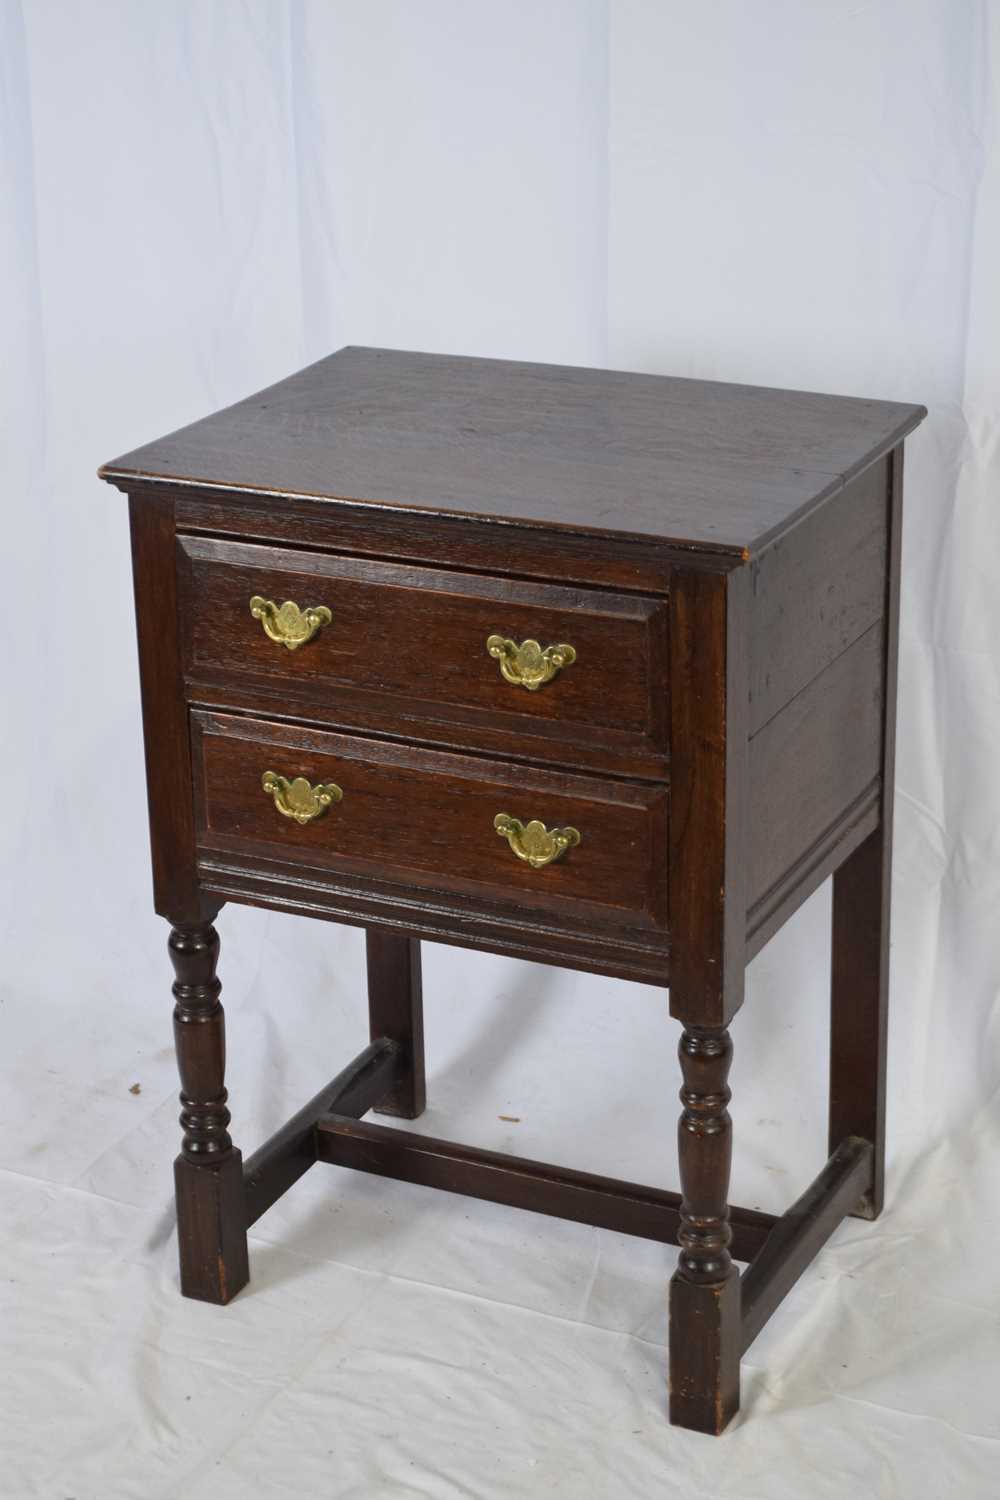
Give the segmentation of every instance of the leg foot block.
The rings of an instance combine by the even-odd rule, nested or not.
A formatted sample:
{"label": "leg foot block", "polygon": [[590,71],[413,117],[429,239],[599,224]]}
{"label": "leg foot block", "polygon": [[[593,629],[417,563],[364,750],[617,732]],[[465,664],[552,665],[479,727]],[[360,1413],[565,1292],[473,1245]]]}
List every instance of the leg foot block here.
{"label": "leg foot block", "polygon": [[246,1207],[241,1153],[233,1148],[221,1161],[197,1163],[181,1155],[175,1162],[175,1180],[178,1226],[181,1291],[186,1297],[225,1305],[247,1284],[249,1277],[246,1229]]}
{"label": "leg foot block", "polygon": [[741,1333],[740,1294],[739,1279],[734,1267],[726,1281],[702,1285],[688,1280],[678,1270],[670,1283],[669,1354],[670,1382],[669,1413],[671,1424],[718,1436],[739,1409]]}

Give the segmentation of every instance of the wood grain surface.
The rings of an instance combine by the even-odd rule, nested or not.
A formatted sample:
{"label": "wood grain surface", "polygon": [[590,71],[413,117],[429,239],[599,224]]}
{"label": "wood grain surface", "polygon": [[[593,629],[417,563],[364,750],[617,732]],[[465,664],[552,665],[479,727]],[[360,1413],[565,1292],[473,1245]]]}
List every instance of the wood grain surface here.
{"label": "wood grain surface", "polygon": [[[666,928],[666,787],[509,766],[505,763],[233,717],[195,713],[192,718],[200,847],[268,855],[312,870],[335,869],[488,899],[491,894],[522,901],[533,911],[589,913],[594,921]],[[493,819],[500,811],[552,827],[571,825],[581,833],[580,845],[544,868],[531,869],[494,830]],[[304,827],[281,815],[260,785],[263,772],[340,785],[344,800]]]}
{"label": "wood grain surface", "polygon": [[[179,542],[186,671],[201,692],[216,687],[223,703],[229,685],[253,690],[259,683],[307,717],[311,707],[333,712],[342,725],[368,721],[388,733],[402,719],[410,736],[418,719],[465,728],[460,738],[475,748],[485,732],[487,750],[500,734],[507,752],[518,754],[523,735],[546,757],[573,761],[573,743],[586,750],[594,741],[630,758],[633,767],[662,776],[666,760],[667,717],[666,670],[667,608],[665,601],[324,554],[186,537]],[[518,642],[533,638],[544,646],[569,642],[577,659],[535,692],[507,682],[485,645],[494,633]],[[270,640],[248,609],[251,596],[329,607],[333,618],[308,642],[292,652]]]}
{"label": "wood grain surface", "polygon": [[821,506],[751,564],[752,596],[750,615],[750,734],[755,734],[769,719],[883,616],[885,598],[887,514],[889,492],[888,459],[871,465],[846,488],[835,504]]}
{"label": "wood grain surface", "polygon": [[898,403],[570,367],[349,347],[216,414],[104,465],[102,476],[120,483],[139,478],[217,486],[230,490],[296,496],[419,509],[591,533],[642,536],[741,555],[759,548],[896,443],[922,419],[924,408]]}
{"label": "wood grain surface", "polygon": [[[920,406],[623,373],[352,348],[102,469],[130,498],[155,900],[170,920],[184,1140],[176,1171],[183,1291],[224,1303],[247,1281],[246,1227],[319,1159],[681,1244],[670,1294],[670,1418],[681,1426],[718,1434],[739,1407],[739,1356],[845,1212],[877,1215],[883,1191],[894,714],[900,564],[902,439],[926,413]],[[354,1121],[369,1106],[411,1118],[425,1107],[420,939],[670,986],[670,1012],[681,1021],[680,1196]],[[227,900],[367,927],[370,1048],[254,1155],[246,1179],[230,1134],[213,913]],[[780,1220],[730,1209],[729,1022],[743,1001],[746,962],[829,873],[834,873],[829,1163]],[[491,635],[574,646],[576,660],[536,694],[505,682],[485,646]],[[331,621],[295,653],[269,640],[248,609],[251,595],[329,609]],[[497,813],[579,830],[580,842],[557,861],[532,870],[493,828]],[[338,784],[343,798],[306,826],[284,817],[262,785],[264,773]],[[730,1248],[758,1256],[741,1284]]]}
{"label": "wood grain surface", "polygon": [[878,779],[882,769],[884,634],[880,621],[841,655],[751,739],[749,748],[750,824],[748,867],[749,905],[753,905],[828,831]]}

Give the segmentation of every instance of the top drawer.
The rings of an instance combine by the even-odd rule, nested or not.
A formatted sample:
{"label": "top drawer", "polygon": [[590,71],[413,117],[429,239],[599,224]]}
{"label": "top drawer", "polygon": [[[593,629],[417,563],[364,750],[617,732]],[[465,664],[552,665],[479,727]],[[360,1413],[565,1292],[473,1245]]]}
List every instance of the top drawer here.
{"label": "top drawer", "polygon": [[[330,723],[658,778],[665,774],[667,710],[667,615],[666,600],[496,578],[341,556],[185,536],[179,538],[186,672],[195,698],[205,691],[236,706],[315,717]],[[510,657],[509,641],[519,648],[526,641],[573,650],[551,653],[549,663]],[[306,622],[291,609],[277,622],[272,614],[288,601],[309,614]],[[287,622],[291,627],[290,646],[281,639]]]}

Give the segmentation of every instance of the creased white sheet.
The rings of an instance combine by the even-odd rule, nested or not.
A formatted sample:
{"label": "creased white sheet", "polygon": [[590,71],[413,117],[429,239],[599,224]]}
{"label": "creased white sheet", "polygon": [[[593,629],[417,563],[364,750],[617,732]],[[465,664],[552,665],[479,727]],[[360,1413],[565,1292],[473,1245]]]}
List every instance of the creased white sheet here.
{"label": "creased white sheet", "polygon": [[[0,464],[5,795],[0,848],[0,1303],[0,1495],[5,1500],[219,1500],[278,1497],[711,1496],[715,1500],[991,1498],[1000,1492],[1000,1185],[1000,590],[1000,132],[1000,10],[974,2],[694,6],[650,0],[373,3],[0,0]],[[224,1311],[179,1299],[169,1191],[177,1112],[164,925],[151,914],[125,501],[94,478],[97,463],[351,342],[616,366],[924,401],[932,414],[908,448],[898,751],[889,1204],[877,1226],[849,1221],[794,1290],[744,1361],[743,1415],[719,1443],[667,1428],[665,1420],[665,1247],[319,1167],[253,1228],[251,1288]],[[425,959],[430,1107],[414,1128],[666,1186],[675,1184],[676,1029],[654,990],[428,946]],[[235,1138],[249,1152],[365,1041],[362,937],[350,930],[230,907],[219,918]],[[781,1211],[824,1160],[829,890],[821,890],[756,960],[734,1036],[735,1201]]]}

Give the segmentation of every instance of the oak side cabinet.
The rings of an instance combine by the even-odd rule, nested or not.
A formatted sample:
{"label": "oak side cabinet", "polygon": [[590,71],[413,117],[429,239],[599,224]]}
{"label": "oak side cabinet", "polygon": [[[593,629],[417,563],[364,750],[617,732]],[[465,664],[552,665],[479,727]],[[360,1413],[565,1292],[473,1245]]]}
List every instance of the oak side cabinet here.
{"label": "oak side cabinet", "polygon": [[[674,1424],[718,1434],[738,1409],[740,1356],[844,1215],[877,1216],[883,1191],[888,942],[903,439],[926,414],[921,406],[574,368],[348,347],[253,397],[106,465],[100,474],[129,495],[156,910],[169,921],[183,1138],[175,1169],[182,1292],[225,1304],[248,1282],[247,1230],[314,1162],[327,1161],[680,1245],[669,1293],[669,1413]],[[413,1120],[425,1108],[420,938],[637,980],[680,1022],[679,1194],[481,1150],[364,1119],[369,1111]],[[215,914],[231,900],[365,927],[371,1044],[245,1163],[229,1132]],[[834,875],[829,1158],[806,1193],[781,1217],[729,1206],[731,1021],[743,1002],[745,965],[828,875]]]}

